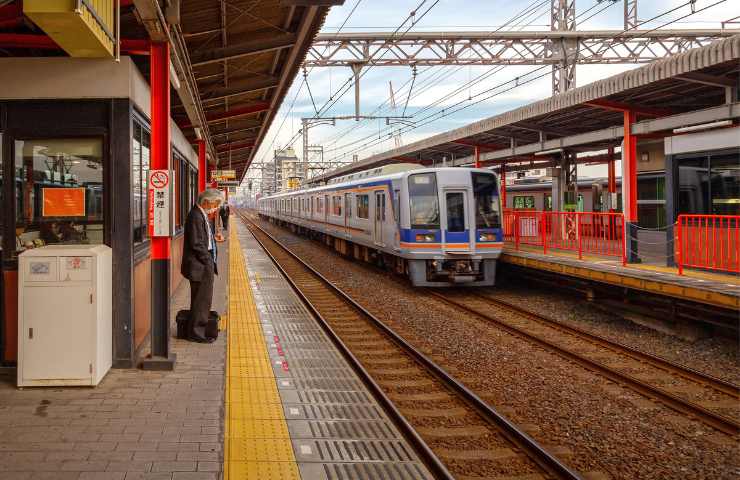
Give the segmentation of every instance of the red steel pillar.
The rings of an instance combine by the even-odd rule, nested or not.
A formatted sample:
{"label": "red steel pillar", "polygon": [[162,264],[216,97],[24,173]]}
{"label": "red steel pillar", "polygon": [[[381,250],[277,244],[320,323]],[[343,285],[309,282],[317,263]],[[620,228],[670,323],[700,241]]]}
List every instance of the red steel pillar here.
{"label": "red steel pillar", "polygon": [[617,192],[616,187],[615,159],[614,156],[614,147],[610,146],[608,150],[608,195],[607,194],[608,210],[610,212],[614,212],[617,210],[613,207],[614,203],[613,199]]}
{"label": "red steel pillar", "polygon": [[475,159],[474,163],[474,167],[477,168],[481,168],[480,157],[480,147],[476,145],[475,147],[474,145],[474,159]]}
{"label": "red steel pillar", "polygon": [[207,170],[206,153],[206,149],[205,140],[198,140],[198,191],[203,192],[206,187]]}
{"label": "red steel pillar", "polygon": [[637,223],[638,219],[637,210],[637,137],[632,134],[631,126],[636,122],[636,113],[625,109],[624,114],[624,135],[622,149],[622,168],[623,172],[622,181],[622,191],[624,207],[625,233],[625,245],[627,252],[627,261],[632,263],[639,262],[637,248]]}
{"label": "red steel pillar", "polygon": [[[151,237],[151,273],[152,289],[151,356],[143,362],[143,368],[150,370],[174,370],[175,355],[170,352],[169,320],[170,316],[170,273],[171,269],[170,252],[170,236]],[[170,170],[171,153],[170,148],[170,59],[169,44],[165,42],[152,42],[150,47],[151,129],[151,161],[150,168],[154,170]],[[151,225],[154,219],[149,218]]]}

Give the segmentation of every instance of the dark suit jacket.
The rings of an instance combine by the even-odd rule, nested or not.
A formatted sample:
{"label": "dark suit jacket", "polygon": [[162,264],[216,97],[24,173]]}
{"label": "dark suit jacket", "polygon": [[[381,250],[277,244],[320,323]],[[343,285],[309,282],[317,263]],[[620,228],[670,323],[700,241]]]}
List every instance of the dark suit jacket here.
{"label": "dark suit jacket", "polygon": [[[186,220],[183,248],[181,271],[182,275],[192,281],[201,281],[205,271],[209,264],[213,266],[215,274],[218,274],[218,270],[208,249],[208,233],[206,229],[209,228],[213,232],[210,222],[207,222],[198,206],[194,206],[190,211]],[[214,248],[217,248],[214,240]]]}

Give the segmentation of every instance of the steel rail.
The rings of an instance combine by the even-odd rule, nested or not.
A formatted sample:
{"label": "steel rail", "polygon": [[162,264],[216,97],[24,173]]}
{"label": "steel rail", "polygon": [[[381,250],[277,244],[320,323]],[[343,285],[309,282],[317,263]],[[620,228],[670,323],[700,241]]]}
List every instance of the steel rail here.
{"label": "steel rail", "polygon": [[740,386],[728,381],[707,374],[689,367],[637,349],[630,346],[564,323],[518,306],[506,301],[477,293],[472,294],[499,307],[513,311],[521,315],[527,316],[550,327],[555,328],[585,339],[600,346],[628,356],[639,362],[649,363],[656,368],[661,369],[698,383],[740,400]]}
{"label": "steel rail", "polygon": [[255,239],[269,257],[286,280],[315,317],[321,326],[327,333],[332,341],[339,349],[365,384],[382,405],[385,410],[424,460],[424,462],[437,478],[445,480],[455,480],[441,461],[406,419],[391,400],[363,366],[359,360],[341,339],[318,309],[303,292],[294,280],[276,258],[262,240],[257,237],[250,225],[260,231],[289,254],[289,250],[263,229],[258,226],[241,213],[237,212],[249,229]]}
{"label": "steel rail", "polygon": [[[721,432],[734,437],[740,433],[740,424],[732,419],[711,411],[694,403],[690,402],[629,375],[567,349],[549,340],[531,333],[522,328],[510,324],[494,316],[448,297],[443,293],[427,290],[429,295],[440,300],[449,305],[464,311],[491,323],[516,336],[553,352],[566,359],[574,362],[619,384],[624,385],[645,397],[656,400],[668,407],[678,412],[696,419]],[[488,302],[489,297],[482,297]]]}
{"label": "steel rail", "polygon": [[[272,241],[302,267],[307,270],[329,289],[350,305],[427,370],[459,396],[471,407],[498,430],[510,442],[519,448],[533,462],[549,474],[550,478],[577,480],[582,478],[509,420],[499,413],[469,389],[389,327],[329,280],[299,257],[267,231],[249,219],[239,211],[239,215],[252,232],[256,229]],[[302,299],[306,303],[335,341],[359,369],[370,383],[380,389],[339,338],[320,314],[317,309],[306,297],[263,243],[254,236]],[[438,461],[436,456],[403,417],[394,407],[392,411],[398,414],[413,432],[412,438],[417,438],[424,447],[421,451],[427,451]],[[389,402],[393,402],[382,394],[381,398],[385,398]]]}

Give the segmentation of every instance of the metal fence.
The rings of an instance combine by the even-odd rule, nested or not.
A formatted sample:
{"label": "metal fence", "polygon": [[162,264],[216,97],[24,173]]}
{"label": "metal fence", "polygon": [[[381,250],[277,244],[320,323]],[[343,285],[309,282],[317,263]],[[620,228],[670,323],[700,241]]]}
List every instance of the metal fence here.
{"label": "metal fence", "polygon": [[740,216],[732,215],[699,215],[683,214],[678,217],[676,239],[676,259],[679,275],[683,275],[683,269],[686,267],[737,273],[740,272]]}
{"label": "metal fence", "polygon": [[559,212],[524,210],[506,210],[504,214],[504,239],[514,245],[517,250],[523,245],[540,247],[545,255],[550,250],[561,250],[577,252],[580,259],[585,254],[602,256],[619,257],[625,264],[624,223],[623,213],[577,212]]}

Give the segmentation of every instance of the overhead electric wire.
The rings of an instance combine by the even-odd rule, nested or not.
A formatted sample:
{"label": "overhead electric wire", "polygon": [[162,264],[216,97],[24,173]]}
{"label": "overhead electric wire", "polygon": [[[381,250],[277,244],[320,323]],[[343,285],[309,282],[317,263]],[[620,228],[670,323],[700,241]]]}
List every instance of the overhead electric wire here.
{"label": "overhead electric wire", "polygon": [[[298,96],[305,83],[307,86],[307,75],[306,75],[294,96],[289,108],[284,117],[278,129],[265,153],[263,154],[261,163],[264,163],[264,157],[271,151],[274,144],[287,119],[290,115],[293,109]],[[355,4],[342,23],[336,33],[335,36],[339,34],[356,10],[357,8],[363,0],[357,0]],[[325,53],[328,48],[327,46],[321,54]],[[311,72],[313,67],[308,70],[307,74]]]}
{"label": "overhead electric wire", "polygon": [[[466,100],[461,101],[456,104],[429,115],[420,120],[428,120],[423,123],[410,126],[404,126],[405,130],[399,129],[399,134],[427,125],[432,122],[448,116],[470,107],[478,104],[493,97],[512,90],[514,88],[531,82],[548,75],[549,71],[544,74],[530,79],[522,83],[519,81],[523,76],[499,84],[474,96],[478,96],[482,93],[486,93],[513,81],[517,81],[517,85],[479,100],[470,104],[445,113],[445,111],[458,106],[465,102]],[[641,34],[650,32],[666,26],[724,2],[727,0],[720,0],[720,1],[696,11],[675,19],[646,31],[641,31]],[[649,23],[656,19],[666,15],[692,3],[693,2],[689,1],[679,6],[655,16],[645,21],[641,22],[642,24]],[[367,142],[348,152],[350,154],[363,149],[377,145],[379,142]],[[548,67],[546,64],[525,74],[524,76],[531,74]],[[632,27],[616,34],[619,36],[638,27]],[[337,148],[340,149],[358,143],[357,140]],[[374,137],[374,135],[369,135],[358,141],[367,140]],[[598,52],[592,56],[600,55]],[[431,117],[439,116],[437,119]],[[346,156],[347,152],[341,155]]]}
{"label": "overhead electric wire", "polygon": [[[536,0],[505,22],[502,26],[491,32],[492,34],[515,21],[513,27],[521,26],[520,30],[529,26],[544,15],[549,13],[549,9],[528,22],[527,24],[521,25],[527,18],[536,13],[539,8],[551,2],[546,0],[539,2]],[[502,70],[505,66],[495,66],[474,79],[469,81],[416,113],[423,112],[449,98],[459,92],[485,79]],[[440,79],[447,78],[460,70],[463,66],[459,66],[454,70],[445,74],[444,70],[437,69],[440,73],[437,81],[427,80],[428,86],[425,88],[419,88],[418,95],[424,92],[436,85]],[[357,128],[355,125],[318,143],[329,144],[336,143],[337,139],[342,138],[344,135]],[[590,7],[576,16],[576,21],[582,16],[587,14],[592,10],[604,2],[598,1]],[[387,99],[378,107],[370,115],[374,115],[387,103]],[[360,141],[376,136],[374,133],[359,140]],[[422,73],[428,70],[436,68],[433,66],[429,66]],[[400,93],[408,81],[398,89]],[[599,14],[606,9],[603,9],[598,12],[589,18]],[[337,150],[339,148],[331,148],[329,152]],[[616,2],[612,1],[607,7],[611,6]],[[388,132],[388,136],[393,136],[392,132]],[[357,143],[357,140],[349,144]],[[416,98],[416,94],[411,98]],[[392,129],[387,128],[386,131]]]}
{"label": "overhead electric wire", "polygon": [[[426,125],[432,122],[453,114],[513,89],[531,82],[548,75],[550,72],[529,79],[524,82],[516,82],[515,86],[476,101],[468,105],[465,105],[448,113],[444,113],[448,109],[460,105],[466,101],[459,102],[451,107],[443,109],[439,112],[431,114],[421,120],[427,120],[425,123],[402,127],[399,133],[404,133]],[[726,2],[728,0],[720,0],[712,4],[677,18],[646,31],[641,31],[641,33],[648,33],[654,31],[698,13]],[[692,1],[688,1],[682,4],[640,23],[643,25],[664,16],[693,3]],[[377,140],[376,142],[368,142],[350,151],[350,154],[378,144]],[[489,92],[497,88],[512,82],[521,78],[521,76],[493,87],[476,95]],[[529,72],[524,75],[529,75],[550,66],[548,65],[543,65]],[[638,27],[632,27],[619,32],[616,36],[622,35]],[[430,118],[440,114],[444,114],[438,118],[428,120]],[[597,56],[598,52],[591,56]],[[347,155],[346,151],[343,155]]]}
{"label": "overhead electric wire", "polygon": [[[527,24],[523,25],[521,24],[534,14],[544,5],[549,4],[549,0],[535,0],[491,33],[494,33],[513,23],[514,28],[518,27],[525,28],[548,12],[539,15],[533,19],[529,20]],[[448,78],[452,75],[460,70],[463,66],[458,66],[452,71],[446,71],[433,66],[429,66],[417,75],[421,76],[428,71],[433,71],[433,76],[422,81],[418,90],[409,98],[414,98],[435,86],[442,80]],[[347,129],[332,136],[319,143],[335,144],[336,140],[340,138],[358,127],[354,125]],[[469,84],[475,84],[482,80],[482,77],[487,77],[501,70],[502,66],[495,66],[477,77],[469,83],[460,88],[464,88]],[[387,108],[383,108],[390,100],[386,99],[369,115],[372,116],[381,111],[387,111]],[[409,83],[410,80],[404,83],[399,89],[399,94]]]}
{"label": "overhead electric wire", "polygon": [[[448,99],[467,88],[472,84],[476,84],[483,80],[504,69],[508,65],[497,65],[477,77],[473,80],[466,83],[437,100],[436,100],[415,113],[415,115],[422,113]],[[340,150],[352,145],[368,139],[372,138],[376,135],[373,133],[362,138],[332,149],[327,151],[330,152]],[[592,10],[600,5],[604,2],[597,1],[596,3],[586,10],[576,16],[576,20],[582,16],[587,14]],[[536,12],[536,10],[544,4],[549,2],[545,1],[536,6],[535,9],[528,13],[528,16]],[[597,12],[589,18],[599,14],[616,2],[610,2],[606,7]],[[519,14],[526,12],[534,4],[530,4],[531,5],[527,7]],[[516,16],[504,24],[506,25],[512,22]],[[545,14],[543,14],[530,21],[533,22]],[[392,136],[392,132],[388,132],[387,136]],[[456,73],[460,67],[455,71],[450,73]],[[523,19],[518,21],[519,25]],[[467,100],[471,100],[470,96]],[[549,10],[544,13],[549,13]],[[527,24],[522,27],[528,26]]]}
{"label": "overhead electric wire", "polygon": [[[423,0],[406,18],[392,34],[394,37],[402,27],[411,19],[411,25],[402,33],[400,38],[403,38],[413,26],[425,16],[433,8],[441,1],[436,0],[418,17],[416,17],[416,12],[425,5],[428,0]],[[325,112],[332,108],[349,90],[354,84],[354,76],[350,76],[337,91],[343,90],[335,96],[333,94],[321,108],[318,113],[310,118],[314,119],[318,118]],[[357,80],[361,79],[374,65],[371,64],[362,72],[358,76]],[[292,145],[297,139],[299,135],[294,135],[288,143],[288,146]],[[386,50],[386,52],[391,49],[390,45]]]}

